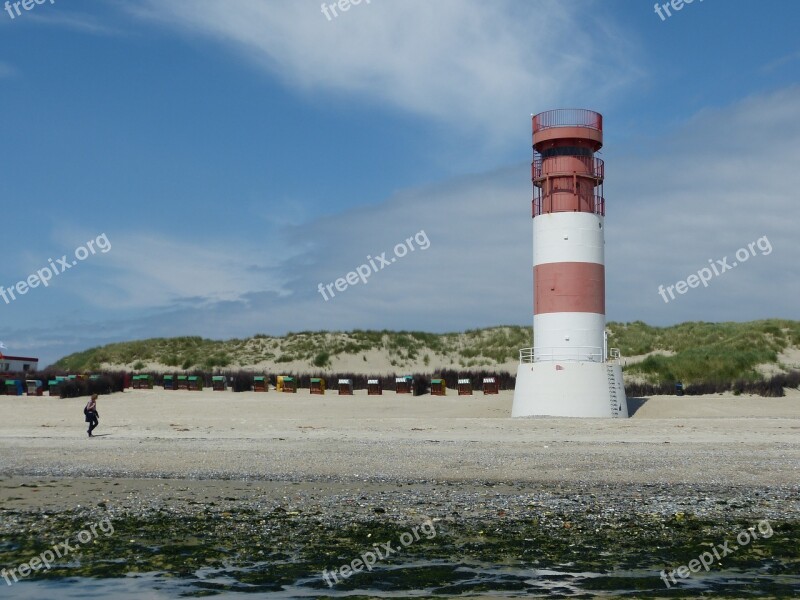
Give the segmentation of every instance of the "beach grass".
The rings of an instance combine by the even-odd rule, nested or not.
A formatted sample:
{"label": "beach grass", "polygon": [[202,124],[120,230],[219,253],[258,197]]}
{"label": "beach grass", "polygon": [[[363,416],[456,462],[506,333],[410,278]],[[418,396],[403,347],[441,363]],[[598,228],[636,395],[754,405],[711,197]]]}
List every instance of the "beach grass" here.
{"label": "beach grass", "polygon": [[[292,369],[311,371],[328,368],[338,360],[349,358],[368,367],[377,360],[398,371],[448,368],[457,369],[486,368],[513,371],[519,350],[532,344],[530,328],[521,326],[500,326],[454,333],[435,333],[415,331],[301,331],[279,337],[260,334],[247,339],[215,340],[196,337],[157,338],[111,344],[72,354],[57,361],[53,367],[75,372],[100,370],[109,365],[140,370],[145,363],[163,365],[164,370],[183,370],[246,369],[255,365],[292,365]],[[778,373],[790,368],[780,363],[780,352],[800,346],[800,321],[770,319],[743,323],[688,322],[668,327],[655,327],[639,321],[629,323],[609,322],[609,346],[619,348],[624,356],[641,358],[626,363],[626,372],[650,383],[681,381],[688,383],[759,381],[764,379],[759,366],[772,365]]]}

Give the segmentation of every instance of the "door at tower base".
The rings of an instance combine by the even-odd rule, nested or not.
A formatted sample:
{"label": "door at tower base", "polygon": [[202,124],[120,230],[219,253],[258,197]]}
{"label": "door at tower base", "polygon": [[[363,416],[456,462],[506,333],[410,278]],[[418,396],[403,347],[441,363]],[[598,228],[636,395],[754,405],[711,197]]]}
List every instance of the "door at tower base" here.
{"label": "door at tower base", "polygon": [[552,416],[571,417],[628,418],[628,411],[621,366],[610,362],[547,362],[521,363],[518,368],[511,417]]}

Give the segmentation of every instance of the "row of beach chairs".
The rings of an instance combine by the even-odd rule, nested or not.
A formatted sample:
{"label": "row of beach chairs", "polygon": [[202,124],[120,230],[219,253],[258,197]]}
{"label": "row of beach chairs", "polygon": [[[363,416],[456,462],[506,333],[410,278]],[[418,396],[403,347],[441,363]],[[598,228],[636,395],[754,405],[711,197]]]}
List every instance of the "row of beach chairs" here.
{"label": "row of beach chairs", "polygon": [[46,390],[50,396],[58,395],[58,386],[65,381],[85,379],[96,379],[100,375],[70,375],[68,376],[58,376],[46,382],[42,380],[5,380],[5,389],[0,392],[0,394],[11,396],[20,396],[24,395],[33,396],[43,396]]}
{"label": "row of beach chairs", "polygon": [[[168,376],[164,377],[164,390],[180,390],[203,391],[203,379],[197,376]],[[287,376],[277,376],[275,390],[279,392],[297,393],[297,379]],[[394,392],[400,394],[413,394],[413,380],[411,376],[396,377]],[[326,380],[322,378],[310,378],[310,394],[324,395],[328,387]],[[483,395],[499,394],[499,386],[495,377],[484,377],[482,384]],[[148,375],[138,375],[133,377],[133,389],[152,389],[153,385],[152,377]],[[339,395],[353,395],[353,379],[338,379],[336,389]],[[431,379],[431,395],[443,396],[447,394],[446,382],[442,379]],[[379,379],[368,379],[367,384],[367,395],[382,395],[384,390]],[[473,387],[470,379],[458,379],[457,395],[473,395]],[[255,376],[254,381],[254,392],[269,392],[269,380],[263,376]],[[224,391],[228,389],[226,378],[222,376],[213,376],[212,381],[212,389],[216,391]]]}
{"label": "row of beach chairs", "polygon": [[[3,392],[7,395],[17,396],[26,394],[30,396],[42,396],[45,390],[44,382],[39,380],[7,380]],[[203,377],[188,375],[165,375],[163,379],[163,389],[170,390],[202,391],[204,387]],[[279,392],[297,393],[297,378],[285,376],[277,376],[275,390]],[[153,389],[154,383],[152,375],[141,374],[132,376],[131,382],[133,389]],[[413,394],[413,379],[409,376],[395,378],[395,394]],[[499,386],[495,377],[484,377],[482,383],[483,395],[499,394]],[[310,378],[310,394],[325,395],[327,384],[324,378]],[[431,395],[444,396],[447,392],[445,379],[434,378],[430,380]],[[353,379],[338,379],[336,388],[339,395],[353,395]],[[63,381],[69,379],[84,378],[85,376],[72,375],[67,377],[58,377],[47,382],[47,389],[51,395],[57,395],[57,386]],[[458,380],[457,395],[473,395],[472,380],[464,378]],[[269,379],[264,376],[255,376],[253,388],[255,392],[269,392]],[[368,395],[382,395],[384,390],[379,379],[368,379],[367,390]],[[226,376],[212,376],[212,389],[216,391],[224,391],[228,389]],[[99,377],[93,374],[92,378]]]}

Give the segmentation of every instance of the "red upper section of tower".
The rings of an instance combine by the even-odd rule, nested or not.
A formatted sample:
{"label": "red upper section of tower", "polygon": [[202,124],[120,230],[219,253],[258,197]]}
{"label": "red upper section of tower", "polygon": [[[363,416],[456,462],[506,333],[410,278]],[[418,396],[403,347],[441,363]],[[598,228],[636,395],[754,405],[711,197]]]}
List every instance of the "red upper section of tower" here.
{"label": "red upper section of tower", "polygon": [[532,166],[532,179],[534,187],[533,216],[557,212],[589,212],[604,215],[604,201],[602,193],[602,185],[604,177],[604,162],[593,154],[603,146],[602,115],[593,111],[582,109],[559,109],[540,113],[532,118],[534,156]]}
{"label": "red upper section of tower", "polygon": [[583,109],[558,109],[544,112],[533,116],[533,129],[534,133],[555,127],[580,127],[592,129],[602,132],[602,115],[594,111]]}

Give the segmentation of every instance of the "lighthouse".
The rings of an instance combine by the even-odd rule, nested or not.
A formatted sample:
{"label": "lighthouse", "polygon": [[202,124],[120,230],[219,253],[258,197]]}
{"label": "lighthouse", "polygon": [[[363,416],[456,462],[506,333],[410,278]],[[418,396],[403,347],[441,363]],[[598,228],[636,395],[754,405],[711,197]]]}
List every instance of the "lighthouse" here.
{"label": "lighthouse", "polygon": [[534,194],[532,205],[533,227],[533,323],[534,335],[533,348],[521,349],[512,409],[512,417],[546,416],[628,418],[628,412],[618,351],[607,347],[605,327],[605,277],[604,244],[605,200],[603,194],[604,162],[594,155],[603,147],[603,119],[600,113],[584,109],[559,109],[532,116],[533,144],[532,180]]}

